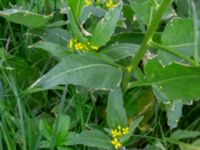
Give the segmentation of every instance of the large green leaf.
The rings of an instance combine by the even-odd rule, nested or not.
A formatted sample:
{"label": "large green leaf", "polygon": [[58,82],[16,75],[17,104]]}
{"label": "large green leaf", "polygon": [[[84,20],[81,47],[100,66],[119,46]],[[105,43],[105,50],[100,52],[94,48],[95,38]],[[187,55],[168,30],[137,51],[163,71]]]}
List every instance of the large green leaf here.
{"label": "large green leaf", "polygon": [[91,37],[90,39],[90,43],[95,46],[100,47],[106,44],[110,39],[115,30],[115,29],[120,18],[120,14],[122,9],[122,2],[118,2],[120,3],[115,7],[106,13],[106,14],[100,21],[97,25],[93,32]]}
{"label": "large green leaf", "polygon": [[15,9],[7,9],[9,10],[1,11],[0,12],[0,16],[1,16],[12,22],[24,25],[29,27],[36,28],[46,25],[49,20],[51,16],[44,16],[37,14],[27,11]]}
{"label": "large green leaf", "polygon": [[46,74],[35,82],[32,86],[33,87],[42,87],[46,89],[51,88],[57,85],[62,84],[71,84],[80,85],[97,89],[112,89],[116,87],[120,83],[122,76],[122,72],[118,69],[110,65],[106,62],[100,59],[101,58],[94,54],[73,54],[67,57]]}
{"label": "large green leaf", "polygon": [[111,140],[106,134],[101,131],[97,130],[93,130],[89,131],[84,131],[79,135],[73,139],[75,145],[76,144],[81,144],[91,147],[96,147],[106,149],[112,150],[113,148],[112,143],[111,145]]}
{"label": "large green leaf", "polygon": [[145,75],[146,73],[144,80],[132,83],[133,86],[152,86],[157,97],[164,102],[166,102],[178,100],[182,101],[183,103],[187,103],[191,101],[192,100],[200,98],[200,87],[199,89],[200,81],[200,68],[198,67],[188,66],[176,63],[172,63],[172,64],[166,66],[162,66],[157,59],[154,59],[149,61],[145,67]]}
{"label": "large green leaf", "polygon": [[130,56],[134,57],[135,53],[138,51],[139,47],[139,45],[135,44],[123,43],[119,43],[121,44],[115,44],[106,48],[101,51],[102,54],[107,56],[116,61],[118,61],[125,58]]}
{"label": "large green leaf", "polygon": [[[194,24],[192,19],[186,18],[185,19],[179,18],[174,18],[173,20],[169,22],[165,28],[164,32],[162,34],[161,40],[161,44],[173,49],[181,53],[190,57],[193,56],[194,52]],[[169,63],[179,59],[178,58],[168,53],[163,51],[159,51],[158,54],[163,63]]]}
{"label": "large green leaf", "polygon": [[107,106],[107,123],[110,128],[115,129],[119,126],[124,127],[126,127],[127,123],[127,120],[126,111],[124,107],[123,97],[121,89],[119,87],[110,92],[108,99]]}

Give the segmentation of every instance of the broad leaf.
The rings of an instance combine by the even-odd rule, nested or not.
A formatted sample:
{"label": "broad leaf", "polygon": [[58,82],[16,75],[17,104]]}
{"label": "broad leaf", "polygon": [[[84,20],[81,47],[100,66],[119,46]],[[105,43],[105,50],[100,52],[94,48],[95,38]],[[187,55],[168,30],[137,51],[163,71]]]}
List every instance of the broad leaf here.
{"label": "broad leaf", "polygon": [[115,61],[118,61],[125,58],[130,56],[134,57],[136,52],[138,51],[139,47],[140,46],[136,44],[122,43],[120,44],[116,44],[106,48],[102,50],[101,54],[102,52],[102,54],[107,56]]}
{"label": "broad leaf", "polygon": [[115,7],[106,13],[106,14],[100,21],[97,25],[92,34],[92,37],[90,39],[90,43],[95,46],[100,47],[106,44],[110,39],[115,30],[115,29],[120,18],[120,15],[122,7],[122,2],[118,2],[120,3]]}
{"label": "broad leaf", "polygon": [[9,10],[1,11],[0,12],[0,16],[1,16],[10,21],[18,24],[24,25],[29,27],[36,28],[43,26],[45,26],[51,17],[52,16],[44,16],[27,11],[15,9],[7,9]]}
{"label": "broad leaf", "polygon": [[107,106],[107,123],[110,128],[115,129],[119,126],[124,127],[126,127],[127,123],[127,120],[126,111],[124,107],[123,97],[121,89],[118,86],[117,88],[110,92],[108,99]]}
{"label": "broad leaf", "polygon": [[79,135],[73,139],[75,145],[76,144],[82,144],[86,146],[92,147],[96,147],[106,149],[112,150],[113,148],[112,143],[111,145],[111,140],[106,134],[101,131],[97,130],[92,130],[90,131],[84,131]]}
{"label": "broad leaf", "polygon": [[35,43],[29,46],[31,48],[43,49],[44,50],[50,53],[54,56],[60,59],[61,59],[67,56],[70,52],[69,51],[68,52],[66,48],[58,44],[53,43],[51,42],[42,41]]}
{"label": "broad leaf", "polygon": [[42,87],[46,89],[51,88],[57,85],[62,84],[69,84],[80,85],[97,89],[112,89],[116,87],[120,83],[122,76],[122,72],[118,69],[110,65],[106,62],[100,59],[97,55],[91,54],[73,54],[69,56],[68,56],[51,70],[46,74],[35,82],[32,86],[33,87]]}
{"label": "broad leaf", "polygon": [[[175,18],[167,24],[161,38],[161,44],[173,49],[189,57],[193,56],[194,52],[194,24],[192,19],[187,18],[185,19]],[[178,58],[168,53],[163,51],[159,51],[158,54],[163,63],[167,64],[174,61],[179,60]]]}
{"label": "broad leaf", "polygon": [[169,65],[165,66],[163,66],[159,63],[157,59],[154,59],[149,61],[145,67],[145,73],[146,75],[143,81],[134,82],[132,86],[152,86],[157,97],[158,98],[164,102],[166,102],[178,100],[182,101],[183,103],[187,103],[191,101],[192,100],[200,98],[200,91],[199,87],[200,81],[200,69],[199,67],[195,67],[183,65],[177,63],[173,63]]}

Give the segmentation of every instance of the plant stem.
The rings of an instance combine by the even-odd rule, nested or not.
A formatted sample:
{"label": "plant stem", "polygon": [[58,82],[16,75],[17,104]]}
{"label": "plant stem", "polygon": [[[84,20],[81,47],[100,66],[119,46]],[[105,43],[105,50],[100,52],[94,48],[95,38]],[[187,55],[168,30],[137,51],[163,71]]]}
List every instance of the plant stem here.
{"label": "plant stem", "polygon": [[147,30],[147,32],[145,36],[141,46],[139,50],[136,54],[132,61],[131,65],[129,67],[129,73],[131,73],[139,63],[142,59],[146,51],[147,47],[147,45],[148,41],[152,39],[152,37],[154,34],[158,26],[162,16],[170,4],[171,4],[172,0],[163,0],[163,1],[160,5],[154,17],[153,17],[151,22]]}
{"label": "plant stem", "polygon": [[165,51],[173,55],[185,60],[186,61],[192,64],[195,64],[195,62],[190,58],[177,51],[166,46],[160,44],[153,41],[149,41],[148,44],[150,47],[160,49]]}
{"label": "plant stem", "polygon": [[193,1],[192,0],[191,4],[193,16],[194,28],[194,61],[196,66],[200,65],[199,64],[198,48],[199,36],[199,23],[197,13],[196,7]]}
{"label": "plant stem", "polygon": [[157,1],[155,0],[151,0],[151,2],[154,8],[157,9],[159,8],[159,5]]}

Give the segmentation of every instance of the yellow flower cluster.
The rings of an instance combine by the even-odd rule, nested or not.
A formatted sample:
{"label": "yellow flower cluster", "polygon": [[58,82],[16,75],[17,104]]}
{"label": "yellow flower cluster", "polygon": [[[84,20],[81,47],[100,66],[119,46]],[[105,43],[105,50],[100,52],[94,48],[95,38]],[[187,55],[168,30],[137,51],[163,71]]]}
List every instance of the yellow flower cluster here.
{"label": "yellow flower cluster", "polygon": [[[112,9],[115,5],[113,1],[114,0],[106,0],[105,3],[105,5],[108,10]],[[88,6],[92,5],[94,1],[95,4],[98,4],[102,2],[101,0],[85,0],[85,5]],[[104,2],[103,1],[103,3],[104,3]]]}
{"label": "yellow flower cluster", "polygon": [[111,0],[107,0],[106,2],[106,6],[109,10],[113,8],[115,5],[113,1]]}
{"label": "yellow flower cluster", "polygon": [[85,0],[85,5],[87,6],[92,5],[92,0]]}
{"label": "yellow flower cluster", "polygon": [[123,136],[124,135],[128,134],[129,130],[129,128],[128,127],[124,128],[121,128],[119,125],[117,129],[115,129],[111,130],[111,132],[113,140],[111,141],[112,145],[116,148],[114,149],[119,149],[122,145],[119,140],[119,138]]}
{"label": "yellow flower cluster", "polygon": [[79,42],[78,41],[75,37],[75,39],[71,39],[69,42],[68,48],[69,47],[71,49],[78,51],[85,51],[94,50],[98,50],[98,47],[90,44],[89,42],[85,43]]}

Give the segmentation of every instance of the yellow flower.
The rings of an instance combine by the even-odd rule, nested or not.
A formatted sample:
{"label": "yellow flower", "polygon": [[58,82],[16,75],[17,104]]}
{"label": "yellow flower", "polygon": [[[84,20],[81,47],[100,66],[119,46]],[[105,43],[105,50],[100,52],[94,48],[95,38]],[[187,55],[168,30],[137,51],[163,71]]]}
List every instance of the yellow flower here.
{"label": "yellow flower", "polygon": [[124,135],[128,133],[129,132],[129,128],[127,126],[126,128],[122,128],[122,134]]}
{"label": "yellow flower", "polygon": [[107,0],[106,5],[106,6],[108,9],[112,9],[115,5],[112,0]]}
{"label": "yellow flower", "polygon": [[90,42],[87,42],[87,44],[90,48],[94,50],[98,50],[99,48],[96,46],[90,44]]}
{"label": "yellow flower", "polygon": [[130,73],[132,69],[132,66],[131,66],[127,67],[128,74],[129,73]]}
{"label": "yellow flower", "polygon": [[117,149],[123,145],[117,140],[119,139],[115,138],[110,142],[114,145],[115,149]]}
{"label": "yellow flower", "polygon": [[117,130],[112,130],[111,133],[113,138],[120,137],[122,136],[122,134],[120,130],[119,131]]}
{"label": "yellow flower", "polygon": [[83,50],[85,47],[85,45],[79,42],[75,44],[75,50]]}
{"label": "yellow flower", "polygon": [[70,46],[68,47],[72,49],[73,47],[73,42],[74,44],[73,39],[70,39],[69,44],[68,46]]}
{"label": "yellow flower", "polygon": [[85,0],[85,5],[87,6],[92,5],[92,0]]}
{"label": "yellow flower", "polygon": [[90,44],[89,42],[85,43],[79,42],[75,37],[74,39],[70,39],[69,44],[68,42],[68,47],[71,49],[81,51],[96,50],[98,50],[98,47]]}
{"label": "yellow flower", "polygon": [[98,47],[93,45],[91,45],[91,48],[95,50],[98,50]]}

